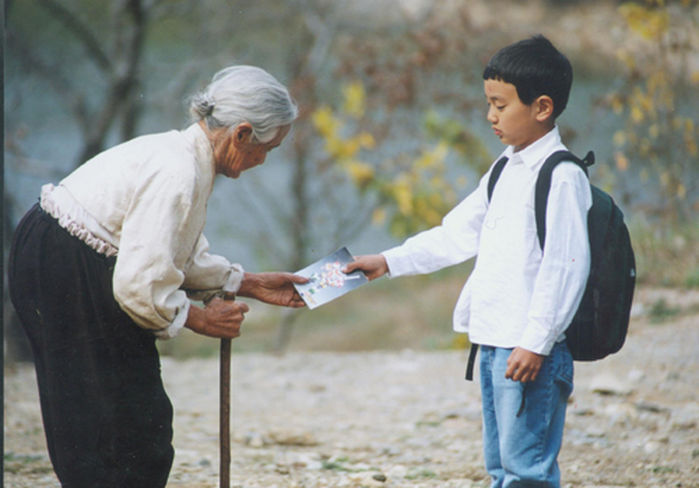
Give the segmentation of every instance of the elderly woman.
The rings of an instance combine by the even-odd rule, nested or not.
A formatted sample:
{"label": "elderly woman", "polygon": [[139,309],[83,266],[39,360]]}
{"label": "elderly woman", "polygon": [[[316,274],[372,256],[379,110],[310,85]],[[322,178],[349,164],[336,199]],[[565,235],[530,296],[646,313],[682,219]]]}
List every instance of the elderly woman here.
{"label": "elderly woman", "polygon": [[[192,98],[191,109],[195,122],[186,129],[138,137],[97,155],[56,185],[43,186],[40,201],[24,216],[15,233],[9,261],[10,295],[33,348],[48,450],[55,470],[64,487],[106,487],[152,488],[165,486],[173,458],[172,437],[172,407],[162,384],[155,338],[173,337],[183,327],[214,338],[236,338],[248,307],[244,303],[217,298],[221,295],[249,297],[273,304],[295,307],[304,305],[292,286],[306,279],[286,273],[249,273],[222,257],[211,254],[203,232],[207,204],[217,173],[236,179],[243,171],[263,163],[268,152],[281,144],[298,112],[286,88],[264,70],[248,66],[233,66],[218,72],[205,90]],[[190,298],[207,303],[203,308],[190,303]]]}

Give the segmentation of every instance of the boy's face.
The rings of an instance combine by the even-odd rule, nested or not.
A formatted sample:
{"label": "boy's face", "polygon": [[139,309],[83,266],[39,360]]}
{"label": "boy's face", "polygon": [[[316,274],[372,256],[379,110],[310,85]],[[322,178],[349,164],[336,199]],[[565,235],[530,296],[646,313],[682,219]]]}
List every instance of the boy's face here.
{"label": "boy's face", "polygon": [[539,104],[539,100],[535,100],[530,106],[522,103],[513,84],[494,79],[486,79],[484,83],[484,90],[488,105],[487,119],[491,124],[496,136],[505,144],[514,146],[515,152],[523,149],[544,135],[551,128],[542,126],[541,113],[541,108]]}

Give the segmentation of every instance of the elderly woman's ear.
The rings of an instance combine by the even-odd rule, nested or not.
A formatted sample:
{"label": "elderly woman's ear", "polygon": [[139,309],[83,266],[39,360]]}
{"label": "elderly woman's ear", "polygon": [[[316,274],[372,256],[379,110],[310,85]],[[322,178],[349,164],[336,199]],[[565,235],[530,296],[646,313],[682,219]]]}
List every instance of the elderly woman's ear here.
{"label": "elderly woman's ear", "polygon": [[247,122],[242,122],[234,129],[233,134],[233,140],[235,144],[242,143],[247,143],[252,142],[253,129],[251,124]]}

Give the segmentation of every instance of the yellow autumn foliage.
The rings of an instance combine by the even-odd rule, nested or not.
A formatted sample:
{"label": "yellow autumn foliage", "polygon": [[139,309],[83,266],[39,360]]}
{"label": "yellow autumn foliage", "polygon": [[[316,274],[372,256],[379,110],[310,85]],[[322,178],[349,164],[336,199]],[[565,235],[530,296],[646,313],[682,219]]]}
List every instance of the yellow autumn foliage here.
{"label": "yellow autumn foliage", "polygon": [[412,189],[407,177],[404,175],[400,175],[396,180],[392,186],[391,191],[393,198],[394,198],[400,213],[406,216],[412,215],[413,211],[413,196]]}
{"label": "yellow autumn foliage", "polygon": [[375,170],[371,165],[357,160],[352,160],[345,164],[345,167],[354,183],[361,188],[365,186],[373,180],[375,175]]}
{"label": "yellow autumn foliage", "polygon": [[626,138],[626,133],[623,131],[616,131],[613,137],[613,141],[615,145],[621,147],[622,145],[623,147],[626,142],[627,136]]}
{"label": "yellow autumn foliage", "polygon": [[414,162],[414,168],[419,171],[429,168],[439,167],[443,167],[443,164],[449,149],[445,141],[440,141],[432,150],[423,152],[421,156]]}
{"label": "yellow autumn foliage", "polygon": [[669,219],[690,219],[696,204],[697,181],[696,173],[699,169],[699,132],[696,127],[696,112],[687,97],[691,97],[695,86],[699,81],[699,73],[686,62],[696,51],[696,39],[691,30],[695,28],[688,19],[695,15],[696,1],[678,1],[647,0],[626,3],[618,8],[629,29],[638,36],[636,44],[617,49],[617,57],[626,68],[625,83],[606,98],[609,108],[622,119],[622,126],[611,136],[615,147],[614,160],[616,171],[625,172],[633,165],[643,182],[654,186],[658,194],[657,205]]}
{"label": "yellow autumn foliage", "polygon": [[615,161],[617,169],[622,172],[628,170],[629,164],[628,158],[627,158],[623,152],[617,151],[615,154]]}
{"label": "yellow autumn foliage", "polygon": [[363,84],[360,82],[353,82],[342,87],[342,92],[344,97],[343,110],[349,115],[355,118],[360,118],[364,115],[366,102],[366,96]]}
{"label": "yellow autumn foliage", "polygon": [[361,147],[367,149],[373,149],[376,144],[375,140],[372,134],[365,132],[361,132],[357,135],[357,139]]}
{"label": "yellow autumn foliage", "polygon": [[372,215],[372,223],[375,225],[381,225],[385,223],[387,214],[385,208],[381,207],[378,207],[373,210]]}
{"label": "yellow autumn foliage", "polygon": [[456,202],[456,187],[465,184],[464,176],[449,179],[446,175],[448,157],[453,153],[475,162],[478,167],[489,164],[491,156],[481,141],[459,121],[444,119],[434,114],[426,116],[426,133],[436,143],[416,152],[408,149],[378,163],[368,163],[365,152],[374,149],[377,143],[372,133],[364,129],[372,126],[364,118],[366,114],[367,95],[361,82],[353,82],[342,87],[342,99],[337,108],[324,104],[312,114],[312,124],[323,139],[325,152],[329,160],[346,173],[350,181],[362,192],[371,192],[379,200],[371,216],[373,224],[388,224],[391,232],[398,236],[404,236],[440,223],[444,215]]}
{"label": "yellow autumn foliage", "polygon": [[626,21],[629,27],[644,38],[648,40],[654,40],[658,39],[667,32],[669,25],[669,16],[666,10],[662,9],[649,8],[635,3],[626,3],[619,7],[619,11]]}
{"label": "yellow autumn foliage", "polygon": [[327,105],[323,105],[312,113],[312,122],[317,131],[324,137],[335,137],[341,126],[341,122],[335,117],[331,108]]}

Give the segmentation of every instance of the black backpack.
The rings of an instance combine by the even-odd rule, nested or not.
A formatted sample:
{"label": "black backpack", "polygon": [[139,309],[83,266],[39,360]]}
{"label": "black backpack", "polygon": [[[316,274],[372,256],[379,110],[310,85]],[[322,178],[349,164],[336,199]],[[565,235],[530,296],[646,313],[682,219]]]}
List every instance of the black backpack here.
{"label": "black backpack", "polygon": [[[574,317],[566,332],[566,341],[574,360],[587,361],[598,360],[618,351],[622,346],[626,337],[635,282],[635,260],[628,231],[623,219],[623,214],[608,194],[591,184],[592,206],[588,213],[588,230],[591,253],[591,268],[583,297]],[[547,200],[550,188],[552,172],[556,165],[563,161],[574,162],[588,174],[587,168],[594,163],[594,154],[590,151],[582,161],[570,152],[561,150],[554,153],[547,158],[538,174],[535,190],[535,215],[540,246],[544,250]],[[508,159],[504,156],[494,166],[488,182],[488,199],[490,199],[497,181]],[[467,372],[467,379],[471,379],[477,345],[472,345]]]}

